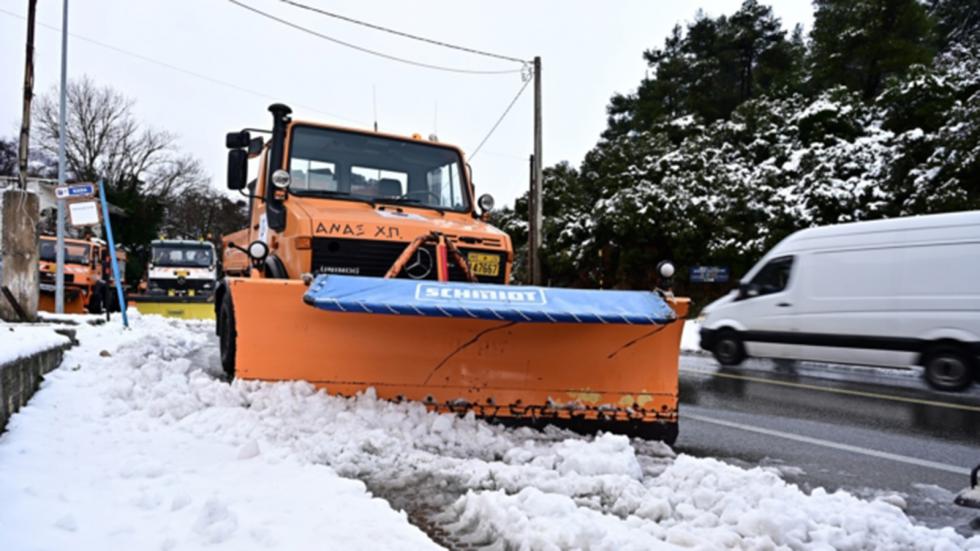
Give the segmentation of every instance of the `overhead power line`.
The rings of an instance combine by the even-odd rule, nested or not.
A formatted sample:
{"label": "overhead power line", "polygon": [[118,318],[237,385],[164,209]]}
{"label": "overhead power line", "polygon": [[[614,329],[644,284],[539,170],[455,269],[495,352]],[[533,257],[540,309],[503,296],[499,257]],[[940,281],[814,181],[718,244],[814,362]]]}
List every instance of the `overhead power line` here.
{"label": "overhead power line", "polygon": [[293,0],[279,0],[282,2],[292,6],[351,23],[383,32],[418,41],[482,56],[525,64],[530,61],[494,53],[452,44],[404,32],[359,20],[322,9],[300,3]]}
{"label": "overhead power line", "polygon": [[532,79],[525,78],[522,86],[487,134],[469,156],[470,161],[474,158],[494,132],[516,103]]}
{"label": "overhead power line", "polygon": [[331,42],[340,45],[365,53],[393,61],[430,69],[456,73],[489,75],[520,73],[525,69],[493,70],[479,70],[449,67],[431,64],[396,56],[370,49],[332,37],[322,33],[297,24],[236,0],[227,0],[233,4],[266,18],[295,29]]}
{"label": "overhead power line", "polygon": [[[281,101],[282,98],[246,88],[236,84],[218,79],[162,61],[103,42],[70,32],[69,37],[149,63],[157,65],[189,76],[255,96],[274,101]],[[303,109],[329,116],[337,119],[360,124],[368,124],[364,121],[299,104],[293,104]],[[19,19],[25,19],[23,15],[1,8],[0,12]],[[60,27],[37,22],[38,26],[54,31],[61,32]]]}

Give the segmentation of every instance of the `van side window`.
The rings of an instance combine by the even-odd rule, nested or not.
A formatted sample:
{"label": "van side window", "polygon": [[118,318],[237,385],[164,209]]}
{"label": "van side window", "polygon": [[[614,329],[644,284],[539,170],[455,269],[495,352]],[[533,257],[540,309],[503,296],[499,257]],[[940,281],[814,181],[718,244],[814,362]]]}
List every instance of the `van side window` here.
{"label": "van side window", "polygon": [[763,295],[777,293],[783,291],[786,287],[790,278],[793,261],[793,256],[786,256],[773,259],[767,263],[753,279],[751,282],[752,287],[756,289],[759,295]]}

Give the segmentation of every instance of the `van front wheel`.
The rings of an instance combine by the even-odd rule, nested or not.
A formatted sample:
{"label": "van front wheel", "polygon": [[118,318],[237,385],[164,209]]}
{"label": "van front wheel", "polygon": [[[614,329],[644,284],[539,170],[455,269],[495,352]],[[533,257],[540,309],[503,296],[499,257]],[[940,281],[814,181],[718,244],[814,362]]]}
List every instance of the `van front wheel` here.
{"label": "van front wheel", "polygon": [[716,341],[712,350],[715,359],[721,364],[725,366],[736,366],[742,363],[746,356],[744,346],[741,339],[735,331],[729,330],[724,330],[718,334]]}
{"label": "van front wheel", "polygon": [[962,349],[954,345],[939,345],[930,349],[925,355],[922,363],[925,369],[924,375],[928,384],[935,389],[945,391],[962,391],[970,385],[975,377],[974,366],[968,354]]}

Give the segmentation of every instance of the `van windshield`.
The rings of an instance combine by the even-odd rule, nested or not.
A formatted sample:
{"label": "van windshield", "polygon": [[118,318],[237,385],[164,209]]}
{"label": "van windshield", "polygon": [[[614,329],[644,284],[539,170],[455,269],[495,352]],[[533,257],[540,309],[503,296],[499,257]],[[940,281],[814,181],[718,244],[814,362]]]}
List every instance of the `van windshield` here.
{"label": "van windshield", "polygon": [[290,193],[303,196],[317,196],[344,197],[357,200],[398,203],[417,207],[466,212],[471,209],[460,156],[456,150],[421,141],[403,140],[324,128],[295,126],[291,136],[289,168],[291,177]]}

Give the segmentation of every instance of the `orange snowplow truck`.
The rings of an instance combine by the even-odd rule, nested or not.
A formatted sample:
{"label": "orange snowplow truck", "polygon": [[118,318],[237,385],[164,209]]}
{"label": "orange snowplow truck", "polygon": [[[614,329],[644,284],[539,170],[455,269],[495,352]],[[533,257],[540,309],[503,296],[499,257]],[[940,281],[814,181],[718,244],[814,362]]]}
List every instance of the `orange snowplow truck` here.
{"label": "orange snowplow truck", "polygon": [[[689,301],[660,292],[578,290],[509,285],[513,256],[510,236],[483,221],[479,212],[493,207],[487,194],[476,200],[468,166],[460,149],[434,141],[292,120],[289,107],[275,103],[271,131],[249,129],[228,134],[228,186],[249,196],[250,226],[223,238],[225,276],[216,289],[215,305],[222,364],[229,377],[270,381],[303,379],[331,393],[349,396],[372,387],[381,399],[418,401],[441,411],[467,412],[503,422],[536,425],[553,424],[589,433],[599,429],[673,442],[677,434],[678,355],[682,327]],[[249,159],[257,176],[248,183]]]}
{"label": "orange snowplow truck", "polygon": [[[110,311],[118,311],[117,300],[114,293],[106,294],[105,285],[111,281],[111,272],[108,268],[108,245],[100,239],[93,238],[88,240],[76,239],[64,239],[64,313],[75,314],[90,312],[101,313],[105,307],[108,298]],[[39,311],[55,312],[56,265],[57,239],[52,236],[40,236],[39,241]],[[126,253],[118,249],[116,253],[121,273],[125,272]]]}

